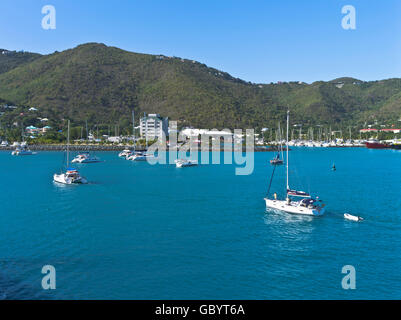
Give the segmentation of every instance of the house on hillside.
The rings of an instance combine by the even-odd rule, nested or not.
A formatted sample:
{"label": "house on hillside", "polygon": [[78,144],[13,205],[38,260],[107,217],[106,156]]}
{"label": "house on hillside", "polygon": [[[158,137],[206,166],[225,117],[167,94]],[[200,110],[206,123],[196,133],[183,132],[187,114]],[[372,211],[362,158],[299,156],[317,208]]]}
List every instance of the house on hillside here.
{"label": "house on hillside", "polygon": [[40,129],[34,126],[29,126],[25,128],[25,131],[30,134],[34,134],[39,132],[40,130]]}
{"label": "house on hillside", "polygon": [[385,129],[382,129],[379,131],[384,132],[400,133],[401,131],[401,129],[399,129],[391,128],[392,129],[389,128]]}
{"label": "house on hillside", "polygon": [[42,128],[41,131],[42,133],[46,133],[47,131],[51,129],[51,127],[50,126],[46,126]]}

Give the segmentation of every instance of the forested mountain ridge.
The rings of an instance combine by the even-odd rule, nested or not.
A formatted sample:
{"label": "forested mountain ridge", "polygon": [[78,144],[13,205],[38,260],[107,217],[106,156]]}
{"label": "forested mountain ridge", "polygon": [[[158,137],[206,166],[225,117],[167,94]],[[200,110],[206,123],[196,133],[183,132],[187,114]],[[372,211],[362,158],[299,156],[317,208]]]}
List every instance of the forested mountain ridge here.
{"label": "forested mountain ridge", "polygon": [[[188,125],[205,128],[258,128],[275,125],[280,120],[284,121],[287,108],[291,109],[293,122],[308,125],[360,125],[377,120],[389,123],[397,121],[401,114],[401,79],[392,79],[366,82],[351,78],[340,78],[327,82],[319,81],[309,84],[294,81],[285,83],[255,84],[235,78],[226,73],[192,60],[166,56],[134,53],[96,43],[88,43],[75,48],[47,55],[40,55],[29,53],[2,54],[0,49],[0,101],[10,101],[16,105],[33,106],[39,109],[41,114],[55,121],[67,118],[78,124],[87,120],[91,123],[129,125],[132,108],[137,114],[148,113],[158,113],[173,120],[179,120],[181,125]],[[16,120],[19,111],[3,115],[2,123]]]}

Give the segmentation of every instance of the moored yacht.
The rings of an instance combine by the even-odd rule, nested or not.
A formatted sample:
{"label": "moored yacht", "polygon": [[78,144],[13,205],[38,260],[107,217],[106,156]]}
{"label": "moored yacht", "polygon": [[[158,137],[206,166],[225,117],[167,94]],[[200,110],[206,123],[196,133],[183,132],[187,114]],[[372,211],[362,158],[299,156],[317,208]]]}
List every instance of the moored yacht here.
{"label": "moored yacht", "polygon": [[76,156],[71,162],[74,163],[93,163],[100,162],[100,159],[97,157],[92,155],[91,156],[89,152],[85,152]]}
{"label": "moored yacht", "polygon": [[[289,161],[288,142],[289,120],[289,110],[287,113],[287,135],[286,170],[286,200],[278,200],[275,192],[273,196],[273,200],[268,197],[272,180],[273,179],[274,169],[271,179],[267,197],[264,199],[266,204],[267,209],[276,210],[288,213],[295,214],[317,216],[323,215],[325,210],[324,206],[318,198],[314,199],[311,196],[311,195],[303,191],[292,190],[289,186]],[[293,197],[299,198],[301,200],[293,200]]]}
{"label": "moored yacht", "polygon": [[153,158],[153,155],[149,154],[145,152],[133,152],[129,157],[128,155],[127,160],[136,161],[147,161],[149,159]]}
{"label": "moored yacht", "polygon": [[66,171],[59,174],[54,174],[53,177],[53,181],[58,183],[70,185],[73,184],[86,184],[87,182],[86,178],[82,177],[78,171],[77,169],[68,167],[69,163],[69,149],[70,127],[70,121],[68,121],[68,125],[67,144],[67,150],[66,154],[67,160],[66,158],[67,167]]}
{"label": "moored yacht", "polygon": [[284,163],[282,159],[280,159],[280,154],[278,153],[275,158],[270,160],[270,164],[273,165],[282,165]]}
{"label": "moored yacht", "polygon": [[179,168],[185,167],[196,166],[198,165],[198,162],[196,160],[182,159],[179,159],[175,160],[176,167]]}
{"label": "moored yacht", "polygon": [[23,145],[15,147],[17,148],[10,154],[17,156],[21,156],[30,155],[36,154],[30,150],[26,144]]}
{"label": "moored yacht", "polygon": [[127,156],[131,154],[131,150],[127,149],[124,149],[124,150],[120,152],[118,156],[122,158],[126,158]]}
{"label": "moored yacht", "polygon": [[[278,135],[279,145],[277,151],[276,157],[270,160],[270,164],[273,165],[281,165],[284,163],[283,158],[283,154],[282,139],[281,134],[280,121],[278,124]],[[281,154],[281,159],[280,157]]]}
{"label": "moored yacht", "polygon": [[372,139],[366,142],[365,143],[366,147],[370,149],[386,149],[391,147],[390,144],[386,143],[387,142],[383,142],[376,140]]}
{"label": "moored yacht", "polygon": [[54,174],[54,181],[59,183],[66,184],[86,184],[87,180],[83,177],[80,174],[77,169],[71,168],[67,168],[66,172],[64,173],[58,174]]}

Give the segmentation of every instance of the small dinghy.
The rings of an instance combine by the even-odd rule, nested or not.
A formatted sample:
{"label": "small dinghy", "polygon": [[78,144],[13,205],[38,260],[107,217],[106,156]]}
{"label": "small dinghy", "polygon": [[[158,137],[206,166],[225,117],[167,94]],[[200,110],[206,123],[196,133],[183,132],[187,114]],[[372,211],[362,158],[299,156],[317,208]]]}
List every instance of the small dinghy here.
{"label": "small dinghy", "polygon": [[358,222],[361,221],[365,220],[361,217],[357,216],[350,215],[352,214],[345,213],[344,216],[345,219]]}

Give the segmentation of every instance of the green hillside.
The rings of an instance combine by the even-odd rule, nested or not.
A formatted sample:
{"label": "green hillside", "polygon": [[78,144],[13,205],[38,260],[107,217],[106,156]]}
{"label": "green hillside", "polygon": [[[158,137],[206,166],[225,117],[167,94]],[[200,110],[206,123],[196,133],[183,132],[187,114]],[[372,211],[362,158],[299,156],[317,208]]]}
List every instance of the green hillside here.
{"label": "green hillside", "polygon": [[[86,120],[92,124],[118,124],[122,127],[129,127],[131,110],[135,110],[137,114],[156,112],[175,120],[179,120],[181,125],[209,128],[259,128],[272,125],[283,119],[287,108],[291,109],[293,122],[313,125],[320,124],[337,126],[350,124],[361,125],[366,121],[378,120],[390,123],[399,119],[401,112],[401,79],[366,82],[350,78],[341,78],[326,82],[317,82],[309,84],[295,82],[275,84],[254,84],[235,78],[224,72],[209,67],[199,62],[178,58],[134,53],[96,43],[89,43],[58,53],[42,56],[30,54],[24,58],[15,58],[11,60],[5,57],[0,57],[0,70],[4,70],[0,75],[0,100],[10,101],[18,105],[38,107],[41,115],[50,118],[55,122],[65,118],[72,119],[75,124],[80,125]],[[21,109],[3,115],[2,123],[15,121]]]}
{"label": "green hillside", "polygon": [[0,49],[0,74],[7,72],[17,67],[31,62],[40,57],[41,55],[33,53],[27,52],[23,52],[9,51],[4,49]]}

